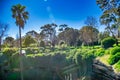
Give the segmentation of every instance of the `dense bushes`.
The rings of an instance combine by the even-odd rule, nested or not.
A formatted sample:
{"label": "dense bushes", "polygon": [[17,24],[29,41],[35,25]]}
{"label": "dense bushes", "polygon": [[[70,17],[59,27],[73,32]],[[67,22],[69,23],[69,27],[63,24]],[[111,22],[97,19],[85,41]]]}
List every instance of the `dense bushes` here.
{"label": "dense bushes", "polygon": [[115,41],[116,42],[114,38],[110,37],[103,39],[101,43],[102,43],[102,47],[106,49],[113,46],[114,43],[115,45]]}
{"label": "dense bushes", "polygon": [[120,52],[120,47],[115,47],[111,49],[110,54],[114,55],[118,52]]}
{"label": "dense bushes", "polygon": [[98,49],[95,53],[95,56],[98,57],[99,56],[103,56],[105,54],[105,50],[102,48]]}
{"label": "dense bushes", "polygon": [[120,59],[120,47],[115,47],[111,49],[110,52],[111,55],[109,59],[108,58],[108,63],[111,65],[113,65],[119,61]]}
{"label": "dense bushes", "polygon": [[18,50],[17,48],[4,48],[3,50],[3,54],[4,54],[9,57],[16,53]]}
{"label": "dense bushes", "polygon": [[108,61],[109,64],[112,65],[116,63],[120,60],[120,52],[116,53],[115,55],[111,55]]}
{"label": "dense bushes", "polygon": [[[21,59],[22,59],[24,70],[24,79],[28,80],[27,79],[27,78],[31,79],[34,78],[34,74],[37,72],[38,75],[36,75],[36,79],[41,79],[39,78],[43,77],[43,79],[48,78],[52,77],[50,76],[52,75],[48,76],[47,77],[48,73],[51,73],[51,71],[46,71],[49,70],[49,69],[54,71],[54,70],[58,69],[60,76],[61,74],[61,70],[65,67],[69,68],[69,66],[74,65],[74,68],[70,67],[72,71],[72,69],[74,69],[78,70],[78,68],[80,69],[79,72],[80,73],[82,72],[86,74],[89,73],[90,73],[92,67],[93,59],[96,57],[104,55],[105,51],[105,49],[98,46],[93,49],[92,47],[88,47],[90,48],[83,46],[85,47],[65,47],[64,49],[60,47],[61,48],[53,48],[56,50],[51,50],[51,48],[45,48],[45,51],[43,47],[37,48],[22,48],[26,51],[26,55],[23,55]],[[19,69],[20,65],[19,67],[19,58],[20,58],[18,54],[17,54],[13,56],[12,57],[10,65],[11,69],[14,70]],[[16,74],[13,74],[9,75],[10,80],[12,77],[13,79],[16,78],[17,75]],[[6,50],[3,52],[9,53],[9,51],[6,52]],[[16,52],[12,52],[10,53],[14,53]],[[117,60],[114,61],[117,62]],[[119,56],[118,59],[119,61]],[[65,69],[64,72],[66,71]],[[44,71],[43,69],[44,67]],[[116,59],[116,56],[115,57]],[[31,73],[32,72],[34,73]]]}
{"label": "dense bushes", "polygon": [[25,48],[26,54],[34,54],[39,53],[39,49],[37,48],[27,48],[26,50]]}
{"label": "dense bushes", "polygon": [[43,41],[40,42],[40,47],[45,47],[45,42]]}

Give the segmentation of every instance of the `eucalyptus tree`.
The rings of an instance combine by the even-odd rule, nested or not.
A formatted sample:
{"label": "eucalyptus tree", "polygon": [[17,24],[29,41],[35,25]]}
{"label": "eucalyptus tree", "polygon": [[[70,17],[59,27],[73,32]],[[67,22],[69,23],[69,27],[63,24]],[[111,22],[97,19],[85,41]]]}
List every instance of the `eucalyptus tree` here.
{"label": "eucalyptus tree", "polygon": [[96,0],[97,5],[98,5],[103,12],[102,17],[101,15],[100,20],[101,24],[106,25],[106,30],[107,28],[116,40],[116,44],[118,45],[117,36],[116,38],[116,34],[117,33],[113,32],[117,30],[118,34],[118,38],[119,36],[119,29],[120,25],[119,27],[120,23],[120,0]]}
{"label": "eucalyptus tree", "polygon": [[10,46],[8,47],[13,47],[14,45],[14,38],[9,36],[5,38],[4,43],[4,44],[8,44]]}
{"label": "eucalyptus tree", "polygon": [[83,42],[88,45],[89,44],[93,43],[98,41],[98,35],[99,31],[95,28],[94,28],[91,26],[83,26],[80,30],[80,39],[82,39],[82,43]]}
{"label": "eucalyptus tree", "polygon": [[98,27],[98,22],[96,17],[92,16],[88,16],[85,21],[84,23],[88,26],[94,27]]}
{"label": "eucalyptus tree", "polygon": [[72,46],[78,45],[77,44],[77,43],[79,36],[79,30],[71,28],[68,28],[68,27],[63,31],[58,34],[59,43],[61,41],[65,41],[66,44]]}
{"label": "eucalyptus tree", "polygon": [[[25,10],[26,8],[26,7],[20,4],[15,4],[17,5],[13,5],[11,9],[12,13],[12,16],[15,20],[16,25],[19,27],[19,31],[20,43],[20,55],[22,55],[22,46],[21,33],[21,29],[24,29],[24,26],[28,18],[29,13]],[[21,73],[21,80],[23,80],[22,65],[23,67],[21,59],[20,61]]]}
{"label": "eucalyptus tree", "polygon": [[68,25],[66,24],[63,24],[59,25],[59,31],[63,31],[67,29],[68,27]]}
{"label": "eucalyptus tree", "polygon": [[98,42],[101,43],[101,41],[105,38],[110,37],[110,32],[108,31],[103,31],[105,32],[100,32],[98,35]]}
{"label": "eucalyptus tree", "polygon": [[93,39],[94,31],[98,26],[98,22],[96,17],[92,16],[88,16],[85,21],[84,23],[85,23],[87,27],[88,25],[88,32],[90,32],[89,36],[90,34],[91,36],[90,37],[91,39],[90,44],[91,42],[93,46],[94,44],[94,40],[93,42],[94,37]]}
{"label": "eucalyptus tree", "polygon": [[53,23],[51,24],[47,24],[43,26],[40,28],[41,30],[40,34],[42,38],[43,38],[47,41],[50,41],[53,47],[55,45],[56,35],[56,29],[57,25]]}

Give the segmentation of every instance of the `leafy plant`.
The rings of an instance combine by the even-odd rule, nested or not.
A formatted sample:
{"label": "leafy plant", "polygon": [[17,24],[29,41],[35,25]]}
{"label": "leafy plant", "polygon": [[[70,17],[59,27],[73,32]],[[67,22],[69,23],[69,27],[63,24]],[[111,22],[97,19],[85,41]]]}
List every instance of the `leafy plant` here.
{"label": "leafy plant", "polygon": [[103,56],[105,54],[105,50],[102,48],[98,49],[95,53],[96,58],[98,56]]}
{"label": "leafy plant", "polygon": [[111,49],[110,53],[113,55],[114,55],[118,52],[120,52],[120,47],[115,47]]}
{"label": "leafy plant", "polygon": [[107,49],[108,48],[113,46],[114,43],[115,45],[116,40],[114,38],[110,37],[103,39],[101,43],[102,43],[103,48]]}
{"label": "leafy plant", "polygon": [[120,52],[116,53],[115,55],[111,55],[109,59],[108,58],[108,62],[111,66],[112,65],[116,63],[120,60]]}
{"label": "leafy plant", "polygon": [[4,48],[3,50],[3,54],[4,54],[9,57],[16,53],[18,50],[17,48]]}
{"label": "leafy plant", "polygon": [[114,66],[115,69],[118,73],[120,70],[120,59]]}

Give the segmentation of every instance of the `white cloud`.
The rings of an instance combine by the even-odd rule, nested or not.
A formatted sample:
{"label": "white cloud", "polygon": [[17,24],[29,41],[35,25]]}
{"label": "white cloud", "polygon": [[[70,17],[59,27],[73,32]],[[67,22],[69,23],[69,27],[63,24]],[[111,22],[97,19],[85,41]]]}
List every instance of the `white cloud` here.
{"label": "white cloud", "polygon": [[49,0],[44,0],[46,2]]}
{"label": "white cloud", "polygon": [[51,7],[49,6],[47,6],[47,11],[50,19],[52,23],[55,23],[55,19],[53,14],[51,10]]}

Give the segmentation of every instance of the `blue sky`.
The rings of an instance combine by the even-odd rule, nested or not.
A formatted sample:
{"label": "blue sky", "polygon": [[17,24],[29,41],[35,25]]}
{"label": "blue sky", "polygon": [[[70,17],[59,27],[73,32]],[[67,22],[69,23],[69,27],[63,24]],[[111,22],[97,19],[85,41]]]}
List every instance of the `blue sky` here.
{"label": "blue sky", "polygon": [[59,25],[62,24],[66,24],[70,26],[68,27],[71,27],[79,29],[83,26],[85,25],[84,22],[87,16],[94,16],[98,18],[99,20],[99,18],[102,13],[98,6],[96,4],[96,0],[0,0],[0,21],[5,23],[9,24],[9,28],[8,35],[14,37],[18,34],[18,28],[15,24],[15,20],[11,17],[12,14],[11,9],[12,5],[18,4],[19,3],[27,7],[26,8],[26,9],[29,13],[29,19],[26,24],[24,30],[22,30],[22,35],[25,35],[25,33],[31,30],[36,30],[34,31],[40,32],[40,27],[44,25],[45,24],[54,22],[55,23]]}

